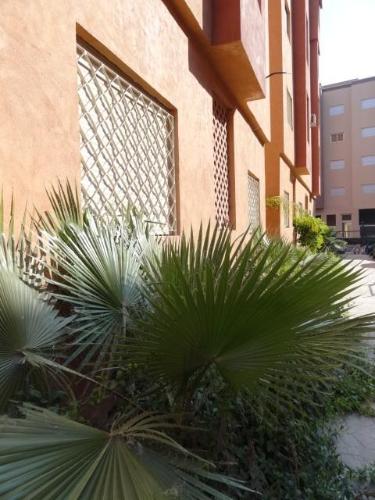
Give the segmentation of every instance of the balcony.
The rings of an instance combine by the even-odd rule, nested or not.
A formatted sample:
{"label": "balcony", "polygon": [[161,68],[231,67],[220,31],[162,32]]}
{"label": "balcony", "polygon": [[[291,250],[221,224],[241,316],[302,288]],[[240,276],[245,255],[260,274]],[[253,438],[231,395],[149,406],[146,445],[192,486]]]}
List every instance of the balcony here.
{"label": "balcony", "polygon": [[233,94],[238,100],[243,102],[265,98],[265,71],[266,55],[265,32],[266,25],[265,6],[265,0],[163,0],[166,5],[185,30],[189,38],[199,43],[201,50],[205,57],[211,64]]}

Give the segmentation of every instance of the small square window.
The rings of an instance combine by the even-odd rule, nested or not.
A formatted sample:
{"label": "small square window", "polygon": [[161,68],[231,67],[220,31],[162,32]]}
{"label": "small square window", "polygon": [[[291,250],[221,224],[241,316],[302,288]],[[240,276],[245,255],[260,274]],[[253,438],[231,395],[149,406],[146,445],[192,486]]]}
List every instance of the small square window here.
{"label": "small square window", "polygon": [[375,98],[369,98],[361,100],[361,108],[364,109],[371,109],[375,108]]}
{"label": "small square window", "polygon": [[284,222],[284,226],[287,228],[291,227],[290,226],[290,200],[289,193],[285,191],[284,192],[284,201],[283,208]]}
{"label": "small square window", "polygon": [[352,219],[352,215],[350,214],[342,214],[342,221],[351,221]]}
{"label": "small square window", "polygon": [[337,187],[335,188],[331,188],[330,191],[330,195],[333,197],[340,197],[345,195],[345,188],[343,187]]}
{"label": "small square window", "polygon": [[362,128],[361,133],[362,138],[366,138],[373,137],[375,136],[375,127],[364,127],[366,128]]}
{"label": "small square window", "polygon": [[374,194],[375,192],[375,184],[363,184],[362,187],[362,192],[365,194]]}
{"label": "small square window", "polygon": [[336,214],[331,214],[326,216],[326,222],[329,227],[336,227]]}
{"label": "small square window", "polygon": [[338,116],[344,114],[345,109],[344,105],[333,105],[335,106],[330,106],[329,111],[329,115],[332,116]]}
{"label": "small square window", "polygon": [[368,156],[363,156],[361,159],[362,166],[375,166],[375,155],[372,155]]}
{"label": "small square window", "polygon": [[340,170],[345,168],[345,161],[343,160],[331,160],[330,163],[329,168],[330,166],[330,170]]}
{"label": "small square window", "polygon": [[249,222],[250,228],[255,229],[260,226],[260,199],[259,184],[259,180],[254,177],[249,173],[248,176],[248,202],[249,218]]}
{"label": "small square window", "polygon": [[289,124],[292,129],[293,127],[293,99],[288,89],[287,92],[287,119]]}
{"label": "small square window", "polygon": [[337,142],[342,142],[344,139],[344,134],[343,132],[339,132],[337,133],[331,134],[331,141],[332,143]]}

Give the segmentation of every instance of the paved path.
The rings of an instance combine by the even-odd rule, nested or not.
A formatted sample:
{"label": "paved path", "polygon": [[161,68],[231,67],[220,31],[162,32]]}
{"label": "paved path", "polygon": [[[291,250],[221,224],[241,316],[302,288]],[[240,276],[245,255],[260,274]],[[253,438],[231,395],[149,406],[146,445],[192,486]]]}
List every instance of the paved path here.
{"label": "paved path", "polygon": [[[361,416],[359,415],[350,415],[342,420],[343,430],[338,439],[337,444],[337,449],[344,463],[352,468],[358,468],[375,463],[375,418]],[[359,315],[371,313],[375,313],[375,260],[371,259],[367,256],[357,255],[350,255],[345,258],[352,259],[353,265],[359,265],[364,270],[364,274],[360,288],[353,295],[357,297],[353,299],[354,305],[354,314]],[[375,340],[371,341],[375,346]]]}

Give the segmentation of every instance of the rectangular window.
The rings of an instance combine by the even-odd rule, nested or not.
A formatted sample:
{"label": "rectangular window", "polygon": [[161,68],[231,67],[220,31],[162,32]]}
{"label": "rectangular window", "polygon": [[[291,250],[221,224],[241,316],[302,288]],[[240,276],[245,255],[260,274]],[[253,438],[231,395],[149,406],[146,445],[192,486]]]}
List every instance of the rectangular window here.
{"label": "rectangular window", "polygon": [[307,17],[306,20],[306,60],[308,64],[309,62],[309,47],[310,43],[309,42],[310,38],[309,33],[309,23]]}
{"label": "rectangular window", "polygon": [[306,108],[307,126],[307,141],[310,142],[310,128],[311,124],[310,107],[310,103],[309,96],[307,96]]}
{"label": "rectangular window", "polygon": [[335,105],[329,107],[329,115],[332,116],[338,116],[344,114],[345,109],[344,106],[345,105]]}
{"label": "rectangular window", "polygon": [[287,91],[287,119],[289,124],[292,129],[293,127],[293,100],[289,91],[288,89]]}
{"label": "rectangular window", "polygon": [[290,226],[290,200],[289,193],[285,191],[284,192],[284,201],[283,206],[284,226],[287,228],[291,227]]}
{"label": "rectangular window", "polygon": [[335,214],[331,214],[326,216],[326,221],[327,225],[331,227],[335,227],[336,225],[336,216]]}
{"label": "rectangular window", "polygon": [[213,149],[214,179],[216,219],[219,225],[228,225],[230,221],[229,188],[229,165],[228,132],[228,109],[215,99],[213,99]]}
{"label": "rectangular window", "polygon": [[320,215],[315,215],[315,218],[320,219],[322,219],[322,216]]}
{"label": "rectangular window", "polygon": [[342,221],[351,221],[352,219],[352,215],[350,214],[342,214]]}
{"label": "rectangular window", "polygon": [[81,174],[81,187],[84,204],[95,214],[119,213],[129,207],[134,207],[144,218],[152,223],[152,230],[159,234],[170,234],[176,231],[175,159],[174,116],[159,103],[133,84],[109,63],[104,62],[83,46],[77,45],[78,90],[80,113],[81,156],[82,167]]}
{"label": "rectangular window", "polygon": [[363,156],[361,159],[362,166],[375,166],[375,155],[372,155],[368,156]]}
{"label": "rectangular window", "polygon": [[341,187],[336,187],[338,188],[331,188],[330,191],[330,195],[333,197],[337,197],[344,196],[345,194],[345,188]]}
{"label": "rectangular window", "polygon": [[339,132],[337,133],[331,134],[331,141],[332,143],[337,142],[342,142],[344,139],[344,134],[343,132]]}
{"label": "rectangular window", "polygon": [[375,184],[363,184],[362,187],[362,192],[365,194],[374,194],[375,192]]}
{"label": "rectangular window", "polygon": [[286,29],[289,40],[291,40],[291,17],[290,10],[288,4],[289,3],[285,3],[285,7],[286,25]]}
{"label": "rectangular window", "polygon": [[368,98],[366,99],[362,99],[361,102],[361,109],[371,109],[375,108],[375,98]]}
{"label": "rectangular window", "polygon": [[366,138],[373,137],[375,136],[375,127],[366,127],[361,129],[361,134],[362,138]]}
{"label": "rectangular window", "polygon": [[249,220],[249,224],[251,228],[255,229],[260,226],[260,201],[259,180],[254,177],[249,173],[248,176],[248,200]]}
{"label": "rectangular window", "polygon": [[345,168],[345,161],[343,160],[331,160],[329,166],[331,171],[332,170],[340,170]]}

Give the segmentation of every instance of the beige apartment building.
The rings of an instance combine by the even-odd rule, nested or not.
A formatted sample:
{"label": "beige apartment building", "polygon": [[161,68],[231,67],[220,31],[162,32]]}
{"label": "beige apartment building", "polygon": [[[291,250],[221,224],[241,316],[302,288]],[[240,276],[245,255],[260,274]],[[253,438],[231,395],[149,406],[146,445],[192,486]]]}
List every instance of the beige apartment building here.
{"label": "beige apartment building", "polygon": [[[13,190],[20,214],[25,202],[42,210],[49,206],[44,188],[59,178],[74,180],[80,185],[83,203],[94,212],[101,213],[131,205],[136,207],[165,234],[180,234],[182,230],[209,220],[228,225],[237,232],[259,224],[271,233],[293,239],[293,207],[298,203],[311,210],[319,185],[319,98],[318,73],[320,0],[2,0],[0,22],[0,179],[8,199]],[[268,197],[288,198],[287,212],[278,207],[266,208]]]}
{"label": "beige apartment building", "polygon": [[316,215],[322,218],[341,235],[350,238],[359,238],[361,226],[375,224],[375,77],[361,79],[356,79],[322,87],[321,102],[322,108],[322,195],[316,202]]}

